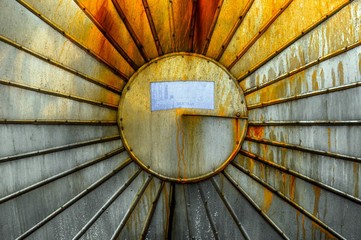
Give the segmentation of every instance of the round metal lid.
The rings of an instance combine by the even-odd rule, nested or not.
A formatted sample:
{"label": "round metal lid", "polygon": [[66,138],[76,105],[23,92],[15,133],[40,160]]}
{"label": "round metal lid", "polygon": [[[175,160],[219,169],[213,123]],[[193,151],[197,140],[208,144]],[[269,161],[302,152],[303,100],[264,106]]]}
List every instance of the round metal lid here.
{"label": "round metal lid", "polygon": [[247,110],[242,90],[228,71],[218,63],[200,55],[184,53],[166,55],[154,60],[140,69],[132,77],[124,89],[120,103],[118,120],[124,145],[133,159],[149,172],[167,180],[181,182],[192,182],[201,180],[212,176],[220,171],[232,160],[239,150],[247,129]]}

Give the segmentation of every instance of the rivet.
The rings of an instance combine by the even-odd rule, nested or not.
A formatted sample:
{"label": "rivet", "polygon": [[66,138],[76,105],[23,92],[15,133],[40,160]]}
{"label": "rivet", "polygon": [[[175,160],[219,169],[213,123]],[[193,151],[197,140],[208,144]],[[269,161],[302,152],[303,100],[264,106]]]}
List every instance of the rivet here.
{"label": "rivet", "polygon": [[128,86],[127,88],[128,92],[130,90],[130,86]]}
{"label": "rivet", "polygon": [[238,112],[236,114],[237,117],[240,117],[241,114]]}

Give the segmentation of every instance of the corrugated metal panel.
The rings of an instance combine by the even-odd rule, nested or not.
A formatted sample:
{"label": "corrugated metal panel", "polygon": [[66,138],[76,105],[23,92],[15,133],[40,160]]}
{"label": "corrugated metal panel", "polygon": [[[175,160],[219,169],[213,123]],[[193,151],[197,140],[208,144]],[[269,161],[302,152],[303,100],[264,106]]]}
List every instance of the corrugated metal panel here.
{"label": "corrugated metal panel", "polygon": [[[65,1],[0,0],[0,205],[0,235],[2,239],[137,239],[359,239],[361,207],[361,157],[360,142],[361,110],[361,0],[322,1],[306,0],[221,0],[213,1],[195,0],[139,0]],[[144,166],[131,159],[121,141],[118,108],[124,87],[138,69],[171,56],[186,56],[192,53],[200,54],[230,70],[244,92],[248,118],[247,134],[235,159],[213,177],[184,184],[176,179],[160,179]],[[179,72],[179,66],[168,65],[167,74],[182,81],[212,73],[196,64]],[[214,134],[203,142],[214,152],[212,138],[229,135],[214,123]],[[157,145],[138,146],[150,153]],[[143,77],[165,77],[155,71]],[[129,108],[136,108],[136,99],[129,103]],[[226,98],[217,91],[215,99]],[[141,141],[147,134],[139,133]],[[189,134],[201,132],[196,129]]]}

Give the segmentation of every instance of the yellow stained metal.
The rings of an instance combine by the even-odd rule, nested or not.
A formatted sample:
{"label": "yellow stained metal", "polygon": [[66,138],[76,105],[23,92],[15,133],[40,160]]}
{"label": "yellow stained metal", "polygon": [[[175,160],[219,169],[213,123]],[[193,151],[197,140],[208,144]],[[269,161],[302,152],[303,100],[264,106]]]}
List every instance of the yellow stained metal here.
{"label": "yellow stained metal", "polygon": [[[211,176],[222,170],[237,153],[245,135],[247,124],[246,116],[247,112],[242,91],[227,70],[212,60],[199,55],[181,54],[171,54],[155,60],[142,68],[133,76],[123,92],[119,108],[119,122],[123,142],[129,153],[144,169],[164,179],[173,181],[184,182],[197,181]],[[214,82],[214,110],[179,108],[169,110],[151,111],[150,88],[150,82],[172,82],[175,81],[205,81]]]}
{"label": "yellow stained metal", "polygon": [[288,0],[271,0],[273,1],[265,0],[255,0],[245,17],[241,25],[232,39],[229,45],[220,60],[220,62],[227,67],[235,60],[236,56],[247,44],[255,35],[257,35],[262,26],[266,24],[277,12]]}
{"label": "yellow stained metal", "polygon": [[170,0],[147,0],[153,19],[154,24],[157,32],[161,47],[162,47],[163,53],[169,53],[173,52],[174,47],[174,43],[172,35],[173,32],[171,20],[171,6],[172,4],[168,1]]}
{"label": "yellow stained metal", "polygon": [[119,16],[111,0],[99,0],[95,1],[81,0],[76,0],[76,2],[80,3],[91,16],[95,18],[99,23],[113,39],[118,43],[127,54],[139,67],[145,63],[145,62],[132,38],[127,29],[125,25]]}
{"label": "yellow stained metal", "polygon": [[277,19],[262,36],[232,68],[231,71],[237,78],[242,75],[259,62],[260,62],[290,40],[301,33],[305,29],[313,23],[317,21],[335,8],[336,8],[341,4],[345,2],[345,0],[313,1],[315,0],[294,0],[291,4]]}
{"label": "yellow stained metal", "polygon": [[129,77],[135,72],[132,68],[104,36],[94,24],[76,4],[72,1],[60,1],[56,2],[47,0],[27,0],[22,2],[27,3],[47,18],[52,21],[80,43],[102,58],[115,68],[127,76]]}
{"label": "yellow stained metal", "polygon": [[216,26],[214,30],[206,56],[213,58],[216,58],[222,46],[223,42],[224,42],[241,15],[248,3],[248,1],[240,0],[224,0]]}
{"label": "yellow stained metal", "polygon": [[133,30],[140,41],[147,55],[150,59],[157,58],[158,54],[155,42],[154,41],[145,10],[143,5],[142,0],[134,0],[130,2],[125,0],[114,0],[118,2],[126,17],[132,27]]}
{"label": "yellow stained metal", "polygon": [[175,52],[186,52],[190,50],[191,30],[191,19],[193,7],[193,0],[172,0],[172,13],[173,19],[172,21],[174,25],[175,48]]}

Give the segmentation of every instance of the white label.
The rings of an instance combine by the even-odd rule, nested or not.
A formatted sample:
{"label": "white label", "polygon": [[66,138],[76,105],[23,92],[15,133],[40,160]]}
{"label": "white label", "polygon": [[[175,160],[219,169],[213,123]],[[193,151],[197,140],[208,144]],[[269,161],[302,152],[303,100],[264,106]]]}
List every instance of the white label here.
{"label": "white label", "polygon": [[153,111],[180,108],[208,109],[213,110],[214,108],[214,82],[200,81],[178,81],[174,82],[152,82],[150,87],[151,89],[151,110]]}

